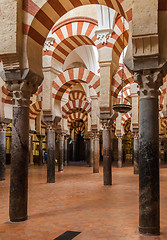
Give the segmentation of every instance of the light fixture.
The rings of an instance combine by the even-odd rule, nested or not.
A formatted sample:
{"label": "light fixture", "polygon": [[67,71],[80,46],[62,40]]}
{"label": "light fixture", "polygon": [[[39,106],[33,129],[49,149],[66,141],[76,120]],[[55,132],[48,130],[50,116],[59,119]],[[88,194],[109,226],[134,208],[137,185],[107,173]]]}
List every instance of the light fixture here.
{"label": "light fixture", "polygon": [[124,79],[124,47],[125,49],[124,42],[124,38],[125,38],[124,34],[125,30],[124,32],[125,19],[123,17],[123,54],[122,52],[123,56],[123,60],[122,71],[122,79],[121,77],[122,83],[121,98],[120,103],[118,104],[113,105],[113,110],[120,113],[125,113],[131,110],[132,108],[133,107],[129,104],[127,104],[123,103],[123,95]]}

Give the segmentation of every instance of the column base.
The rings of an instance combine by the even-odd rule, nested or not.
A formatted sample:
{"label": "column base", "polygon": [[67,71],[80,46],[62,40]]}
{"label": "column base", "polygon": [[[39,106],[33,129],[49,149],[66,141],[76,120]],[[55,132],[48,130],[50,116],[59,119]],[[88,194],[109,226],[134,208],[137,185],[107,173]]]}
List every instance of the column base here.
{"label": "column base", "polygon": [[111,181],[110,183],[104,183],[104,186],[111,186],[112,185]]}
{"label": "column base", "polygon": [[99,173],[99,170],[93,170],[93,173]]}
{"label": "column base", "polygon": [[139,169],[134,169],[134,173],[135,175],[139,175]]}
{"label": "column base", "polygon": [[156,236],[160,235],[160,228],[159,227],[157,228],[141,227],[139,225],[139,233],[145,235],[151,235],[149,236],[153,235]]}
{"label": "column base", "polygon": [[118,168],[122,168],[122,162],[118,162]]}
{"label": "column base", "polygon": [[1,177],[0,180],[1,181],[5,181],[6,180],[5,177]]}
{"label": "column base", "polygon": [[18,219],[19,218],[10,218],[10,221],[13,222],[19,222],[26,221],[28,218],[28,216],[23,217]]}
{"label": "column base", "polygon": [[55,183],[55,180],[47,180],[47,183]]}
{"label": "column base", "polygon": [[58,169],[58,172],[63,172],[63,169]]}

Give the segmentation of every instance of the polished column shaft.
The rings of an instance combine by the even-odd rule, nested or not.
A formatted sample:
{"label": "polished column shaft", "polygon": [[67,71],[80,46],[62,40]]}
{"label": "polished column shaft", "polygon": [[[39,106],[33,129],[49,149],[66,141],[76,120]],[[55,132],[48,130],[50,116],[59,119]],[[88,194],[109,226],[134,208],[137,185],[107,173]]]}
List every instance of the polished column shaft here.
{"label": "polished column shaft", "polygon": [[135,133],[134,136],[134,147],[133,145],[134,149],[134,174],[139,174],[139,140],[138,133]]}
{"label": "polished column shaft", "polygon": [[5,173],[6,165],[5,167],[6,163],[6,130],[2,125],[0,132],[0,181],[5,180]]}
{"label": "polished column shaft", "polygon": [[118,168],[122,168],[122,157],[123,159],[122,153],[123,155],[122,150],[122,136],[118,136]]}
{"label": "polished column shaft", "polygon": [[60,134],[59,137],[59,155],[58,166],[58,170],[59,172],[63,172],[64,157],[64,134]]}
{"label": "polished column shaft", "polygon": [[12,138],[11,161],[11,165],[10,188],[10,195],[9,212],[11,222],[16,222],[23,221],[27,219],[27,212],[28,190],[28,170],[29,148],[29,107],[23,106],[13,106],[13,110],[12,133]]}
{"label": "polished column shaft", "polygon": [[139,112],[139,160],[140,158],[139,167],[139,232],[143,234],[156,235],[160,235],[160,210],[159,187],[159,133],[158,110],[158,91],[160,86],[163,82],[163,79],[160,73],[157,72],[151,73],[151,71],[143,71],[143,73],[135,73],[135,78],[138,82],[140,87]]}
{"label": "polished column shaft", "polygon": [[94,149],[94,141],[92,135],[90,138],[90,159],[89,166],[92,167],[93,167],[93,163]]}
{"label": "polished column shaft", "polygon": [[111,152],[111,144],[110,127],[110,120],[102,120],[103,134],[103,177],[104,185],[112,185],[112,171],[111,167],[112,163]]}
{"label": "polished column shaft", "polygon": [[67,166],[68,164],[68,141],[66,136],[64,143],[64,166]]}
{"label": "polished column shaft", "polygon": [[54,183],[55,181],[55,132],[52,126],[53,125],[49,125],[48,127],[47,144],[47,152],[48,150],[47,157],[47,182],[50,183]]}
{"label": "polished column shaft", "polygon": [[94,135],[94,151],[93,166],[93,173],[99,173],[99,135],[100,134],[96,133]]}

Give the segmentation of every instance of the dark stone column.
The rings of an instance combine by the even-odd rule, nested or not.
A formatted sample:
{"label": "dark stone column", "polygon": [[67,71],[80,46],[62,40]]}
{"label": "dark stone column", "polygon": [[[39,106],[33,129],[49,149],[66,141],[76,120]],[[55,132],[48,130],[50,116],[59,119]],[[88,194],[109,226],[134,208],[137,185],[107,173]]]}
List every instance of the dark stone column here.
{"label": "dark stone column", "polygon": [[163,84],[163,79],[162,74],[157,72],[151,73],[151,71],[143,71],[143,73],[135,73],[135,80],[139,83],[140,89],[139,112],[139,160],[140,158],[139,167],[139,231],[141,234],[156,235],[160,235],[160,211],[159,188],[159,133],[158,110],[158,102],[159,86]]}
{"label": "dark stone column", "polygon": [[64,133],[60,133],[59,136],[59,155],[58,166],[58,170],[59,172],[63,172],[64,157]]}
{"label": "dark stone column", "polygon": [[72,140],[72,154],[71,158],[72,156],[72,161],[75,162],[76,161],[75,156],[75,151],[76,153],[75,149],[76,145],[75,140]]}
{"label": "dark stone column", "polygon": [[45,136],[41,135],[37,135],[39,142],[39,163],[38,163],[40,167],[43,163],[43,147],[42,149],[43,140]]}
{"label": "dark stone column", "polygon": [[123,158],[122,153],[123,155],[122,148],[122,136],[117,136],[118,140],[118,168],[122,168],[122,162]]}
{"label": "dark stone column", "polygon": [[138,132],[135,132],[134,135],[134,145],[133,143],[134,151],[134,174],[139,174],[139,137]]}
{"label": "dark stone column", "polygon": [[47,155],[47,182],[50,183],[55,183],[55,132],[54,127],[52,121],[51,123],[47,123],[48,126],[47,130],[48,128],[47,137],[47,152],[48,150]]}
{"label": "dark stone column", "polygon": [[68,140],[66,135],[64,142],[64,166],[67,166],[68,164]]}
{"label": "dark stone column", "polygon": [[5,179],[5,175],[6,165],[5,167],[6,163],[6,124],[2,123],[0,125],[0,181],[6,180]]}
{"label": "dark stone column", "polygon": [[112,163],[111,154],[111,141],[110,130],[110,126],[111,120],[109,119],[104,119],[106,120],[102,120],[103,136],[103,177],[104,185],[112,185],[112,171],[111,167]]}
{"label": "dark stone column", "polygon": [[161,164],[161,138],[159,136],[159,164]]}
{"label": "dark stone column", "polygon": [[33,162],[33,134],[31,133],[29,133],[29,168],[31,164],[32,166]]}
{"label": "dark stone column", "polygon": [[[29,148],[29,114],[30,96],[29,92],[25,92],[25,89],[22,85],[23,91],[17,91],[13,92],[14,98],[13,114],[12,129],[12,137],[11,160],[10,184],[10,195],[9,210],[10,220],[13,222],[18,222],[23,221],[27,219],[27,212],[28,190],[28,170]],[[30,89],[30,86],[27,86],[27,91]],[[26,88],[26,82],[25,85]]]}
{"label": "dark stone column", "polygon": [[99,153],[100,155],[99,150],[99,133],[97,132],[95,133],[94,134],[94,150],[93,165],[93,173],[99,173]]}
{"label": "dark stone column", "polygon": [[93,163],[94,149],[94,141],[93,136],[94,135],[90,136],[90,158],[89,167],[93,167]]}

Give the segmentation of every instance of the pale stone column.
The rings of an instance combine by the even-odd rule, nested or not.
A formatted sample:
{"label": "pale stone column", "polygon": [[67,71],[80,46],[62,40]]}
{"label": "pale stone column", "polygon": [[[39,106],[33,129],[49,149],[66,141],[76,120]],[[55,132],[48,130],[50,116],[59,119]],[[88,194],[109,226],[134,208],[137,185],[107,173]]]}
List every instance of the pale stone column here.
{"label": "pale stone column", "polygon": [[45,137],[46,136],[41,135],[37,135],[37,137],[39,141],[39,163],[38,163],[40,167],[43,163],[43,148],[42,147],[43,141]]}
{"label": "pale stone column", "polygon": [[6,129],[7,125],[4,123],[0,123],[0,181],[6,180],[5,179],[5,175],[6,165]]}
{"label": "pale stone column", "polygon": [[52,122],[48,122],[47,125],[47,182],[50,183],[54,183],[55,181],[55,132],[54,123]]}
{"label": "pale stone column", "polygon": [[103,134],[103,177],[104,185],[112,185],[112,171],[111,166],[112,166],[111,149],[111,136],[110,131],[111,119],[104,119],[100,122],[102,122]]}
{"label": "pale stone column", "polygon": [[90,158],[89,167],[93,167],[93,163],[94,149],[94,142],[93,135],[91,135],[90,138]]}
{"label": "pale stone column", "polygon": [[69,137],[65,136],[64,145],[64,166],[67,166],[68,164],[68,138]]}
{"label": "pale stone column", "polygon": [[117,135],[118,143],[118,168],[122,168],[122,162],[123,158],[122,153],[123,155],[122,148],[122,136],[121,135]]}
{"label": "pale stone column", "polygon": [[135,132],[134,135],[134,142],[133,146],[134,150],[134,174],[139,174],[139,136],[138,132]]}
{"label": "pale stone column", "polygon": [[63,172],[64,157],[64,133],[60,133],[59,136],[59,153],[58,166],[58,170],[59,172]]}
{"label": "pale stone column", "polygon": [[161,72],[152,72],[148,70],[138,73],[140,72],[135,73],[134,78],[138,83],[140,87],[139,113],[139,157],[140,161],[139,168],[139,231],[143,234],[147,234],[156,235],[160,233],[160,211],[159,188],[159,133],[158,110],[158,100],[159,88],[163,82],[163,78]]}
{"label": "pale stone column", "polygon": [[95,132],[94,135],[94,150],[93,165],[93,173],[99,173],[99,132]]}
{"label": "pale stone column", "polygon": [[27,219],[27,212],[28,190],[28,170],[29,148],[29,111],[31,91],[31,86],[25,81],[20,84],[14,84],[13,98],[14,102],[13,109],[12,134],[12,139],[11,160],[10,193],[10,197],[9,210],[10,220],[13,222],[18,222],[23,221]]}

